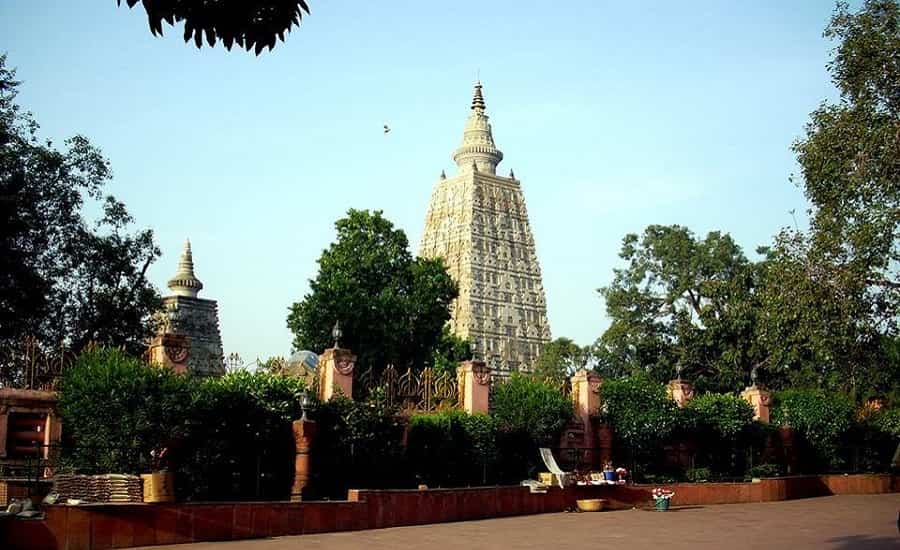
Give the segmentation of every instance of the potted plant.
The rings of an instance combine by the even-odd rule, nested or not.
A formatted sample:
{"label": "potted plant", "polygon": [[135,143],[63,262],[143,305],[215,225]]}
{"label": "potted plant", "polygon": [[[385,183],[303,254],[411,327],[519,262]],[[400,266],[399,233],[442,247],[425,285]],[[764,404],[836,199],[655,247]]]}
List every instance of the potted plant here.
{"label": "potted plant", "polygon": [[675,494],[673,490],[662,488],[655,488],[652,492],[652,496],[655,502],[656,511],[667,511],[669,508],[671,499]]}
{"label": "potted plant", "polygon": [[620,468],[616,468],[615,472],[618,482],[624,484],[626,481],[628,474],[628,470],[623,467],[618,467]]}
{"label": "potted plant", "polygon": [[616,481],[616,473],[613,467],[611,462],[607,462],[604,466],[603,471],[603,479],[606,481]]}

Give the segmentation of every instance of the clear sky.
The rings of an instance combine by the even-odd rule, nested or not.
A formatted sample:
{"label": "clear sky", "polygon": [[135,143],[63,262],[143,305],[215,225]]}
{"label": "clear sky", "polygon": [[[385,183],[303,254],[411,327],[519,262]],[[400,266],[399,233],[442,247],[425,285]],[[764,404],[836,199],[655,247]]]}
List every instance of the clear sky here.
{"label": "clear sky", "polygon": [[224,349],[249,358],[288,354],[292,338],[285,325],[288,305],[302,298],[317,270],[316,259],[334,238],[333,224],[348,208],[379,209],[408,235],[415,253],[432,187],[441,171],[454,172],[450,154],[459,144],[476,74],[480,74],[497,144],[506,155],[497,172],[513,169],[522,183],[542,267],[552,333],[587,345],[609,324],[597,288],[610,283],[622,237],[652,224],[683,224],[700,235],[714,229],[730,232],[749,254],[792,220],[788,211],[795,208],[802,226],[807,205],[802,193],[787,180],[797,168],[789,146],[802,132],[810,111],[836,94],[825,70],[831,44],[821,36],[834,5],[827,1],[700,2],[407,1],[309,0],[313,13],[271,52],[260,55],[184,44],[180,29],[167,28],[163,38],[150,35],[143,10],[116,6],[115,1],[5,0],[0,4],[0,46],[23,82],[18,100],[41,122],[43,135],[58,142],[78,132],[88,137],[110,158],[115,176],[108,190],[125,202],[140,227],[151,227],[164,254],[149,273],[161,291],[175,268],[184,238],[191,238],[197,275],[206,286],[200,296],[218,300]]}

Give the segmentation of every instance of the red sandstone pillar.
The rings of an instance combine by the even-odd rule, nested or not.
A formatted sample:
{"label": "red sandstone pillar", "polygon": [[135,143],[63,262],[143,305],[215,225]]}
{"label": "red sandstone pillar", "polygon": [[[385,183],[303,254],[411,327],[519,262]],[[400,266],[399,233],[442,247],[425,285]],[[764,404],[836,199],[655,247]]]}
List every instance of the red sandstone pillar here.
{"label": "red sandstone pillar", "polygon": [[326,350],[319,357],[319,396],[321,401],[327,401],[340,394],[352,400],[353,374],[356,358],[349,349],[331,348]]}
{"label": "red sandstone pillar", "polygon": [[594,454],[595,440],[591,417],[598,414],[600,403],[599,391],[602,383],[601,377],[595,373],[581,368],[571,378],[571,394],[575,407],[575,416],[580,420],[584,431],[584,440],[583,445],[587,449],[584,458],[587,463],[593,465],[597,463],[597,458]]}
{"label": "red sandstone pillar", "polygon": [[460,363],[457,373],[459,388],[459,401],[465,411],[470,414],[485,413],[489,412],[490,369],[483,361],[473,360],[468,360]]}
{"label": "red sandstone pillar", "polygon": [[309,454],[311,443],[316,431],[316,425],[314,421],[304,420],[297,420],[292,423],[292,428],[295,445],[295,469],[291,494],[291,501],[301,501],[303,496],[303,492],[309,481],[310,475],[309,458]]}
{"label": "red sandstone pillar", "polygon": [[770,393],[754,384],[748,387],[741,393],[741,397],[752,405],[754,409],[754,419],[764,423],[769,423],[769,413]]}
{"label": "red sandstone pillar", "polygon": [[679,378],[677,378],[667,383],[667,394],[676,404],[680,408],[684,407],[694,396],[694,388],[690,383]]}

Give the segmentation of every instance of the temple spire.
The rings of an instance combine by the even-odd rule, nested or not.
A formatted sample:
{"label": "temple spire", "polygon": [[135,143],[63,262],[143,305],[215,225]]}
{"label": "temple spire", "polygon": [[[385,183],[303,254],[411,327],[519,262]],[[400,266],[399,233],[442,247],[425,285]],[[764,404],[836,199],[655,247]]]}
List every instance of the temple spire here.
{"label": "temple spire", "polygon": [[483,172],[496,175],[496,167],[503,158],[502,152],[496,148],[493,138],[488,116],[485,114],[486,108],[481,81],[477,81],[474,87],[473,97],[469,116],[466,121],[462,143],[452,156],[453,160],[459,168],[460,172]]}
{"label": "temple spire", "polygon": [[479,80],[475,85],[474,93],[471,108],[473,110],[478,110],[483,111],[487,108],[482,94],[482,85]]}
{"label": "temple spire", "polygon": [[203,287],[202,282],[195,276],[190,242],[188,238],[185,244],[178,266],[176,273],[167,283],[168,288],[172,291],[174,295],[196,298],[198,293]]}

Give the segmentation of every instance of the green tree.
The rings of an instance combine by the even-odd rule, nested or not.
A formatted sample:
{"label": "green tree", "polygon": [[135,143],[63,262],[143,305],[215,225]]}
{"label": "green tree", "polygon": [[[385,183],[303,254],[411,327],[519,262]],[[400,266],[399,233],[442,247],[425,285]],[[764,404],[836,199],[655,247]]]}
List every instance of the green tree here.
{"label": "green tree", "polygon": [[545,345],[535,364],[534,375],[539,378],[561,381],[572,375],[576,370],[585,366],[589,358],[589,349],[578,346],[575,342],[568,338],[560,337]]}
{"label": "green tree", "polygon": [[838,41],[828,68],[841,97],[837,103],[826,102],[811,114],[805,135],[793,145],[803,175],[797,182],[811,204],[809,234],[785,230],[776,237],[773,246],[763,251],[769,256],[760,303],[765,307],[759,332],[760,340],[772,353],[771,369],[783,372],[788,385],[819,386],[849,392],[858,398],[895,392],[900,380],[900,361],[890,353],[890,342],[896,337],[900,298],[900,238],[900,26],[900,6],[893,0],[867,0],[856,14],[850,12],[846,3],[839,4],[824,35]]}
{"label": "green tree", "polygon": [[406,236],[380,213],[350,209],[346,217],[336,221],[337,239],[319,258],[319,274],[310,283],[310,292],[290,308],[287,324],[295,336],[293,344],[296,349],[321,350],[332,345],[331,331],[336,319],[340,321],[343,332],[341,344],[357,353],[359,366],[380,369],[391,363],[400,368],[431,365],[433,351],[441,340],[443,327],[450,318],[449,307],[457,295],[457,288],[440,259],[412,258]]}
{"label": "green tree", "polygon": [[628,264],[624,269],[615,269],[612,284],[599,290],[604,299],[611,324],[598,341],[596,354],[602,370],[617,374],[646,371],[655,379],[663,381],[673,376],[679,363],[701,388],[736,389],[745,384],[749,370],[765,361],[765,352],[756,346],[753,332],[755,325],[754,289],[757,275],[755,266],[746,259],[738,245],[726,234],[711,232],[701,240],[685,227],[650,225],[641,237],[631,233],[625,237],[620,255]]}
{"label": "green tree", "polygon": [[[193,40],[197,48],[201,49],[204,39],[212,48],[219,39],[229,51],[234,43],[258,55],[266,48],[273,50],[277,38],[284,42],[284,34],[299,26],[304,13],[309,14],[309,8],[306,0],[222,0],[216,1],[174,0],[125,0],[130,9],[140,2],[147,14],[150,30],[154,36],[163,34],[163,22],[173,25],[184,22],[184,42]],[[122,0],[117,0],[117,4],[121,6]]]}
{"label": "green tree", "polygon": [[461,338],[451,333],[448,326],[444,325],[441,336],[432,354],[432,366],[436,371],[443,372],[445,371],[455,373],[456,369],[460,362],[473,358],[473,349],[470,341]]}
{"label": "green tree", "polygon": [[[90,340],[140,351],[150,330],[150,315],[159,308],[159,295],[145,276],[149,265],[160,255],[150,230],[128,233],[132,219],[121,202],[103,194],[103,186],[112,178],[108,162],[85,137],[77,136],[67,140],[65,151],[39,139],[37,122],[15,102],[18,84],[14,71],[5,67],[6,57],[0,57],[0,347],[9,348],[26,336],[35,337],[43,347],[59,346],[60,342],[77,350]],[[102,214],[93,223],[84,216],[83,207],[95,204],[100,205]],[[8,363],[2,376],[7,383],[15,380],[16,373]]]}

